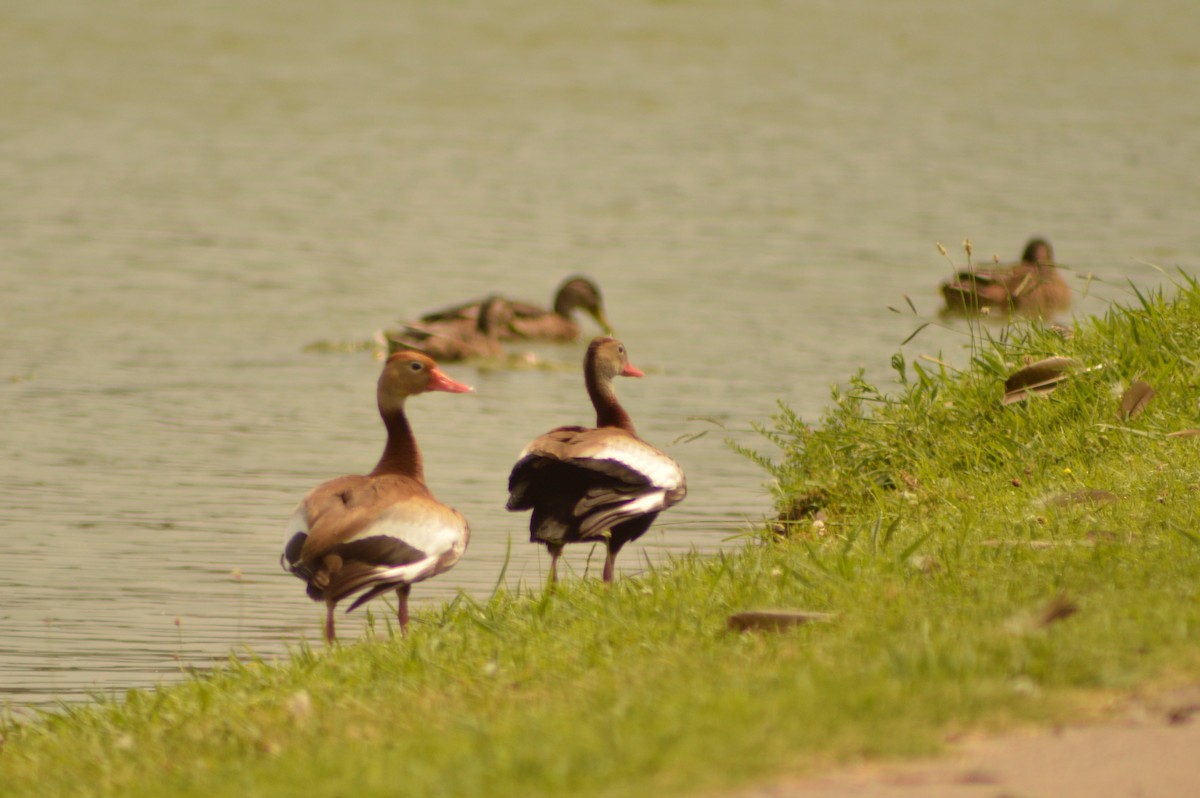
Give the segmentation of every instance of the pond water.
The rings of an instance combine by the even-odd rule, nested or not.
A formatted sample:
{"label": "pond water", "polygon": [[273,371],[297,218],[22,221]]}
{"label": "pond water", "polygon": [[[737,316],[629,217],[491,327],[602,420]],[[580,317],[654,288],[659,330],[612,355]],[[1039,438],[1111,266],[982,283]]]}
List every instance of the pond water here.
{"label": "pond water", "polygon": [[[935,285],[951,268],[934,250],[940,240],[962,264],[959,241],[973,238],[978,258],[1012,260],[1032,234],[1048,236],[1080,292],[1076,313],[1100,313],[1126,283],[1162,284],[1161,268],[1200,272],[1200,57],[1196,3],[888,2],[386,2],[204,2],[43,0],[6,5],[0,33],[0,574],[0,700],[20,707],[155,682],[248,648],[269,658],[319,634],[322,611],[278,565],[283,523],[305,490],[324,479],[371,468],[383,443],[373,392],[379,364],[367,353],[305,351],[311,341],[360,341],[400,317],[492,290],[543,302],[565,274],[587,272],[603,287],[610,317],[646,378],[617,386],[643,436],[675,455],[687,471],[691,495],[617,562],[626,575],[677,552],[716,550],[771,510],[762,472],[726,448],[725,437],[758,446],[750,424],[768,420],[779,399],[816,421],[830,389],[860,367],[882,381],[899,343],[938,307]],[[505,370],[451,364],[446,372],[477,387],[476,395],[419,397],[409,405],[433,492],[468,516],[475,533],[468,554],[454,570],[413,590],[415,602],[490,594],[512,543],[508,585],[541,583],[546,556],[526,541],[526,516],[504,512],[506,473],[524,443],[550,426],[591,421],[578,367],[583,345],[534,348],[554,368]],[[961,361],[962,327],[928,328],[905,349]],[[345,639],[361,633],[361,611],[339,626]],[[587,550],[569,556],[576,577],[587,567]],[[921,315],[893,314],[909,295]]]}

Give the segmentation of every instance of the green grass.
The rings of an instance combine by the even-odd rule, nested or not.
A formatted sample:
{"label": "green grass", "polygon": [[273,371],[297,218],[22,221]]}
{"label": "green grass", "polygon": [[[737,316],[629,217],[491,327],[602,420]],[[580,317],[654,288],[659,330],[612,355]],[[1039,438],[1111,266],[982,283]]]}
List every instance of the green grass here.
{"label": "green grass", "polygon": [[[1167,437],[1168,432],[1200,426],[1200,287],[1185,278],[1175,298],[1141,294],[1133,306],[1081,324],[1070,341],[1032,325],[976,334],[965,371],[894,361],[902,381],[891,396],[857,378],[839,392],[819,425],[809,428],[784,407],[767,434],[779,451],[756,456],[772,479],[782,519],[732,555],[684,559],[607,591],[594,582],[568,582],[554,595],[500,593],[484,604],[463,599],[419,617],[406,640],[386,634],[327,652],[303,650],[283,665],[233,663],[217,674],[5,728],[0,753],[0,794],[50,796],[539,795],[686,795],[851,759],[932,752],[953,732],[1092,716],[1112,698],[1200,678],[1200,438]],[[1002,380],[1024,362],[1051,355],[1074,356],[1082,368],[1049,397],[1001,408]],[[724,628],[730,612],[765,607],[834,612],[834,619],[781,633],[734,634]],[[1158,391],[1144,413],[1127,422],[1117,419],[1118,395],[1135,378]],[[1058,596],[1080,610],[1063,621],[1041,624],[1038,613]],[[1060,497],[1086,489],[1109,491],[1108,502],[1064,501]]]}

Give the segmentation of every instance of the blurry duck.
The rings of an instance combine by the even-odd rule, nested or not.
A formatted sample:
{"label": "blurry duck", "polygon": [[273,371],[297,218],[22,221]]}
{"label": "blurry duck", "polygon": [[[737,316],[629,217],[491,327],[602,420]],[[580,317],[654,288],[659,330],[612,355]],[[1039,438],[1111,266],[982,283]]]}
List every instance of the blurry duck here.
{"label": "blurry duck", "polygon": [[613,580],[616,556],[623,546],[646,532],[660,512],[682,501],[687,493],[684,473],[676,461],[638,437],[631,419],[617,399],[611,383],[616,376],[642,377],[644,373],[630,363],[623,343],[613,338],[600,336],[590,343],[584,361],[585,386],[596,413],[596,427],[567,426],[555,428],[529,443],[510,473],[508,510],[533,510],[529,525],[532,542],[544,543],[551,557],[549,582],[556,582],[556,564],[565,544],[581,542],[604,542],[607,552],[602,578],[607,584]]}
{"label": "blurry duck", "polygon": [[1022,255],[1021,262],[1012,266],[962,271],[941,285],[947,311],[959,313],[991,312],[1016,313],[1021,315],[1047,317],[1066,310],[1071,303],[1071,290],[1055,265],[1052,248],[1044,239],[1035,238],[1028,242]]}
{"label": "blurry duck", "polygon": [[[552,342],[569,342],[578,339],[581,334],[581,326],[573,319],[573,311],[581,309],[593,317],[605,334],[611,334],[612,330],[605,313],[600,290],[594,281],[582,275],[574,275],[564,280],[556,290],[552,309],[517,300],[506,300],[512,311],[512,317],[506,328],[499,331],[499,337],[504,340],[519,339]],[[455,324],[468,327],[477,317],[483,301],[473,301],[423,314],[421,324]]]}
{"label": "blurry duck", "polygon": [[513,319],[513,308],[508,301],[493,295],[480,302],[473,320],[438,320],[405,325],[402,329],[381,333],[390,355],[400,351],[419,351],[441,362],[453,362],[473,358],[502,357],[506,354],[499,340]]}

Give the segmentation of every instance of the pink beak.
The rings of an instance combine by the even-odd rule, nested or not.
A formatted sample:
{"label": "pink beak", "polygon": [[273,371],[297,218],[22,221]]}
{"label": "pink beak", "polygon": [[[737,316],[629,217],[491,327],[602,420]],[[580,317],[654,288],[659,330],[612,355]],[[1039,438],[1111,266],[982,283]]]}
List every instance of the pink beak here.
{"label": "pink beak", "polygon": [[645,376],[644,372],[627,362],[626,362],[625,366],[621,373],[622,376],[633,377],[643,377]]}
{"label": "pink beak", "polygon": [[474,392],[474,388],[468,385],[455,381],[436,368],[430,370],[430,377],[427,390],[432,391],[442,391],[454,393],[465,393]]}

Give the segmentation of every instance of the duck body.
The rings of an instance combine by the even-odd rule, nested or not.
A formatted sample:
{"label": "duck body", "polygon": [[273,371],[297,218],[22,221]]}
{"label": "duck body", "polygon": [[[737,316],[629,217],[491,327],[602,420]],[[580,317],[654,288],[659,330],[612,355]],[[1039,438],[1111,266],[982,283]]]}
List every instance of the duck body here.
{"label": "duck body", "polygon": [[628,363],[623,346],[613,338],[595,338],[584,361],[587,386],[597,412],[597,427],[564,426],[551,430],[528,444],[510,473],[508,510],[531,510],[530,541],[545,544],[552,557],[550,579],[556,580],[556,563],[566,543],[605,541],[607,552],[603,575],[604,582],[612,582],[616,555],[625,544],[643,535],[662,511],[682,501],[686,495],[686,481],[682,469],[672,458],[638,437],[630,419],[617,402],[611,387],[612,376],[642,376],[641,372]]}
{"label": "duck body", "polygon": [[338,477],[313,488],[298,505],[286,527],[286,543],[281,559],[283,568],[306,582],[308,596],[327,605],[325,639],[334,640],[334,609],[339,602],[354,596],[350,611],[381,594],[395,590],[399,600],[398,620],[403,631],[408,625],[407,599],[411,585],[448,570],[460,559],[469,544],[470,530],[461,513],[437,501],[424,482],[421,456],[404,413],[404,398],[427,391],[466,392],[471,389],[444,376],[428,356],[406,351],[388,358],[378,388],[380,411],[388,431],[388,441],[380,461],[370,474]]}
{"label": "duck body", "polygon": [[448,318],[405,325],[397,330],[384,332],[383,336],[390,355],[402,351],[417,351],[428,355],[439,362],[456,362],[473,358],[497,358],[506,356],[501,341],[513,316],[513,309],[508,301],[496,296],[490,296],[481,301],[472,318]]}
{"label": "duck body", "polygon": [[[552,307],[548,309],[533,303],[505,298],[512,314],[508,324],[498,333],[501,340],[528,340],[563,343],[577,340],[581,334],[581,327],[573,317],[575,309],[581,309],[593,317],[606,334],[612,332],[605,313],[599,288],[592,279],[579,275],[566,278],[556,290]],[[487,300],[476,300],[430,312],[421,317],[421,324],[456,324],[461,328],[478,318],[479,310]]]}
{"label": "duck body", "polygon": [[1020,263],[1008,267],[962,271],[940,286],[948,311],[960,313],[994,312],[1046,317],[1068,310],[1071,300],[1071,291],[1054,262],[1050,245],[1042,239],[1033,239],[1027,244]]}
{"label": "duck body", "polygon": [[[423,483],[400,475],[387,474],[375,476],[350,475],[321,484],[308,493],[288,523],[285,557],[292,573],[305,579],[310,598],[335,603],[368,588],[380,592],[424,580],[450,569],[464,553],[469,539],[469,528],[461,514],[437,501]],[[351,611],[376,595],[368,590],[350,607]]]}

